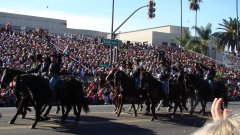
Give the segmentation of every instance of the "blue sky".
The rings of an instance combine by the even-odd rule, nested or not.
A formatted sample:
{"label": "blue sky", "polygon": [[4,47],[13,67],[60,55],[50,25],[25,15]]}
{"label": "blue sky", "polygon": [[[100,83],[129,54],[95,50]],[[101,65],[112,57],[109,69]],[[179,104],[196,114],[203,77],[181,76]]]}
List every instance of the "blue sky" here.
{"label": "blue sky", "polygon": [[[0,6],[0,11],[14,13],[37,16],[54,18],[67,20],[68,26],[66,27],[73,28],[95,30],[107,32],[111,32],[111,12],[112,0],[2,0]],[[132,18],[119,29],[119,31],[123,32],[166,25],[176,25],[180,26],[180,0],[155,0],[156,4],[156,17],[153,19],[148,19],[147,14],[147,8],[142,9],[135,14]],[[209,23],[212,23],[212,28],[213,32],[218,31],[216,28],[219,27],[218,23],[222,23],[222,19],[229,19],[229,17],[236,17],[236,0],[201,0],[203,1],[200,5],[200,10],[198,13],[198,26],[205,26]],[[149,0],[115,0],[115,14],[114,29],[116,29],[133,11],[142,6],[147,4]],[[195,23],[195,12],[191,11],[190,12],[188,0],[183,0],[183,26],[189,27],[191,28]]]}

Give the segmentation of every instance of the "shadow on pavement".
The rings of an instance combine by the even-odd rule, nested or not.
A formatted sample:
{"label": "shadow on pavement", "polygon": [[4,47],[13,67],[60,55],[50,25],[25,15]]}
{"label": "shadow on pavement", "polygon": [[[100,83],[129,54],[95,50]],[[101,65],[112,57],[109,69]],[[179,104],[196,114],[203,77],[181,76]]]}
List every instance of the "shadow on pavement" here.
{"label": "shadow on pavement", "polygon": [[[70,134],[89,135],[135,135],[156,135],[158,134],[149,129],[145,129],[137,126],[135,125],[131,125],[115,122],[114,121],[115,119],[104,118],[100,117],[88,116],[81,116],[79,123],[76,126],[74,123],[75,117],[73,116],[71,117],[69,117],[67,121],[63,124],[61,123],[60,118],[56,118],[56,120],[52,121],[53,123],[61,125],[62,126],[56,127],[51,127],[54,131],[64,133]],[[46,123],[48,123],[47,120]]]}

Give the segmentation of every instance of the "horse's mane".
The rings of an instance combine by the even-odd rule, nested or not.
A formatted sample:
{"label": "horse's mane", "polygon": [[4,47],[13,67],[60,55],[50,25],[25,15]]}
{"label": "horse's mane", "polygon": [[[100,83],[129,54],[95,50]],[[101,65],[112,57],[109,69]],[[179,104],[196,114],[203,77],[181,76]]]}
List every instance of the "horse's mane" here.
{"label": "horse's mane", "polygon": [[159,81],[155,78],[154,77],[150,72],[146,72],[146,73],[149,77],[150,80],[154,82],[152,83],[155,83]]}
{"label": "horse's mane", "polygon": [[9,68],[5,68],[5,70],[3,71],[9,70],[7,71],[14,72],[14,74],[18,75],[21,74],[27,74],[27,72],[20,70]]}

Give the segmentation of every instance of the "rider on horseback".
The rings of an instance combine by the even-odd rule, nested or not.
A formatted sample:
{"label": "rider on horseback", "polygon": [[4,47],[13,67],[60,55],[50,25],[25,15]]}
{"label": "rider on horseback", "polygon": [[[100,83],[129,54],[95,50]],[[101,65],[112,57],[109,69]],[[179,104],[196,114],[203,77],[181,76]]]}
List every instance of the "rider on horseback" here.
{"label": "rider on horseback", "polygon": [[48,69],[51,62],[49,57],[48,57],[45,53],[42,58],[43,60],[43,61],[40,68],[38,72],[38,75],[43,76],[43,77],[48,75]]}
{"label": "rider on horseback", "polygon": [[194,68],[194,73],[198,78],[203,79],[204,79],[204,73],[202,69],[199,64],[200,63],[195,63]]}
{"label": "rider on horseback", "polygon": [[50,81],[49,80],[49,85],[50,89],[55,90],[55,86],[57,82],[59,79],[60,69],[62,60],[61,62],[61,57],[60,53],[58,56],[56,52],[54,52],[50,55],[51,63],[49,67],[48,73]]}
{"label": "rider on horseback", "polygon": [[126,70],[126,72],[125,72],[128,76],[132,76],[133,72],[132,64],[129,60],[126,64],[127,65]]}
{"label": "rider on horseback", "polygon": [[124,59],[121,63],[120,68],[119,66],[119,70],[124,71],[125,73],[126,69],[126,61]]}
{"label": "rider on horseback", "polygon": [[170,72],[170,68],[167,64],[165,60],[161,60],[160,63],[161,65],[160,74],[158,74],[158,78],[160,79],[162,86],[161,84],[161,89],[162,89],[165,96],[165,105],[163,106],[170,106],[169,101],[169,84]]}
{"label": "rider on horseback", "polygon": [[214,78],[216,74],[216,70],[214,68],[215,66],[212,62],[211,64],[210,62],[209,67],[203,66],[205,65],[200,64],[201,67],[207,71],[206,76],[205,74],[205,79],[208,80],[208,81],[210,88],[212,96],[214,96],[214,88],[213,84]]}
{"label": "rider on horseback", "polygon": [[32,74],[37,73],[38,73],[39,70],[41,66],[42,60],[42,55],[40,54],[35,55],[37,56],[31,55],[30,57],[32,61],[32,64],[30,70],[29,69],[28,73],[34,73]]}

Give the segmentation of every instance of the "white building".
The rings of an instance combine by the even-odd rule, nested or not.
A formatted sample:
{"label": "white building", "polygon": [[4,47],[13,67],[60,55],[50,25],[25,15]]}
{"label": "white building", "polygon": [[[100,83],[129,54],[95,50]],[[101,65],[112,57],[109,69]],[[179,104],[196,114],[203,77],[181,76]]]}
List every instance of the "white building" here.
{"label": "white building", "polygon": [[[137,42],[146,43],[154,46],[157,45],[161,44],[162,45],[177,45],[176,42],[176,37],[180,37],[181,35],[181,27],[177,26],[168,25],[166,26],[157,27],[145,29],[132,31],[129,32],[117,33],[117,37],[116,38],[124,41]],[[184,29],[188,31],[190,29],[187,27],[183,27],[183,35],[184,33]]]}
{"label": "white building", "polygon": [[[146,43],[147,44],[155,46],[158,45],[159,45],[178,46],[176,42],[176,38],[179,37],[181,37],[181,28],[180,26],[166,25],[167,26],[163,26],[145,29],[132,31],[127,32],[119,33],[116,34],[116,38],[125,42],[136,42],[144,44]],[[222,62],[223,60],[223,53],[219,52],[214,45],[214,43],[210,41],[209,46],[208,56],[214,59]],[[182,29],[182,33],[184,36],[184,30],[189,31],[189,28],[187,27],[183,27]],[[110,35],[107,36],[110,37]]]}
{"label": "white building", "polygon": [[9,13],[0,12],[0,27],[4,27],[5,24],[9,23],[13,28],[16,32],[17,31],[34,30],[36,28],[40,28],[48,30],[49,33],[53,34],[57,34],[61,35],[65,33],[80,34],[90,35],[94,35],[99,36],[106,37],[107,33],[103,32],[88,30],[75,29],[71,29],[67,28],[67,21],[65,20],[48,18],[32,16],[15,14]]}

